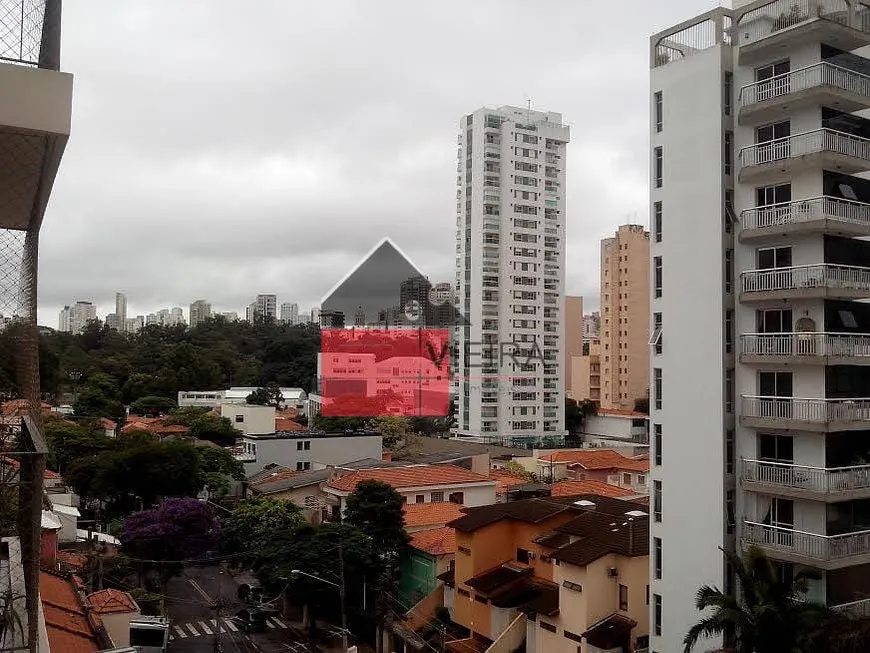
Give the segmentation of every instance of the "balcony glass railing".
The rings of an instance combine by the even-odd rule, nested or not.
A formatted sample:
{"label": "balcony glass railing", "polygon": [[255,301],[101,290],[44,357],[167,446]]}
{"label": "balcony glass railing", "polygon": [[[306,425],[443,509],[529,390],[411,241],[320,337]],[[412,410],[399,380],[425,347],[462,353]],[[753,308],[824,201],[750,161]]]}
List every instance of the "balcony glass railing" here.
{"label": "balcony glass railing", "polygon": [[744,522],[743,538],[747,543],[757,545],[822,561],[834,561],[870,553],[870,531],[866,530],[838,535],[823,535],[792,529],[749,521]]}
{"label": "balcony glass railing", "polygon": [[870,422],[870,398],[804,398],[743,395],[741,416],[745,418],[766,419],[781,422],[799,422],[816,424]]}
{"label": "balcony glass railing", "polygon": [[841,198],[823,196],[808,199],[747,209],[741,213],[741,225],[744,230],[771,228],[808,223],[813,221],[828,220],[841,223],[870,227],[870,204]]}
{"label": "balcony glass railing", "polygon": [[795,333],[781,333],[745,334],[741,335],[741,352],[745,355],[779,357],[866,357],[870,361],[870,334],[797,332]]}
{"label": "balcony glass railing", "polygon": [[777,462],[742,459],[742,480],[775,487],[796,489],[822,493],[862,490],[870,490],[870,465],[833,468],[824,468]]}
{"label": "balcony glass railing", "polygon": [[823,61],[809,66],[747,85],[741,88],[739,95],[740,107],[746,107],[756,103],[817,87],[827,86],[847,91],[870,98],[870,76]]}
{"label": "balcony glass railing", "polygon": [[827,128],[822,128],[787,137],[764,142],[742,148],[740,152],[741,163],[744,167],[759,165],[825,152],[831,152],[842,155],[870,161],[870,139],[865,138]]}
{"label": "balcony glass railing", "polygon": [[805,290],[809,288],[818,288],[860,290],[870,290],[870,268],[833,264],[817,264],[813,265],[745,271],[741,275],[742,293],[764,292],[790,290]]}

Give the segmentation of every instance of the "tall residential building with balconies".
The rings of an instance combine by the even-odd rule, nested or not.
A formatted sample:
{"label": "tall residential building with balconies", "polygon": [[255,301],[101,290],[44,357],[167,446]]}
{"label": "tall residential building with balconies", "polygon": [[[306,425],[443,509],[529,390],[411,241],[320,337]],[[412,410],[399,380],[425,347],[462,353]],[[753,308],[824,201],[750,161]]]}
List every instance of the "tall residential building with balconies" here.
{"label": "tall residential building with balconies", "polygon": [[299,324],[299,308],[297,303],[292,303],[286,302],[281,304],[281,311],[280,318],[282,323],[289,325],[294,325]]}
{"label": "tall residential building with balconies", "polygon": [[277,317],[277,296],[273,294],[258,294],[254,302],[256,306],[255,310],[257,314],[275,320]]}
{"label": "tall residential building with balconies", "polygon": [[603,408],[634,409],[635,401],[648,397],[649,379],[648,321],[649,316],[649,233],[641,225],[621,225],[614,236],[601,241],[600,284],[601,404]]}
{"label": "tall residential building with balconies", "polygon": [[192,328],[196,327],[197,325],[210,319],[212,314],[212,308],[210,303],[205,300],[201,299],[195,301],[189,305],[189,326]]}
{"label": "tall residential building with balconies", "polygon": [[652,451],[651,651],[680,651],[684,634],[700,617],[694,606],[695,592],[703,583],[733,590],[736,584],[717,547],[732,549],[759,545],[788,575],[807,566],[821,571],[822,580],[811,584],[811,597],[848,612],[869,614],[870,581],[870,445],[870,308],[863,300],[870,298],[870,221],[870,121],[858,114],[870,107],[870,6],[851,0],[761,0],[712,11],[651,37],[651,182],[652,280],[650,331]]}
{"label": "tall residential building with balconies", "polygon": [[458,138],[457,168],[456,309],[466,318],[456,329],[455,391],[457,404],[457,434],[464,436],[494,436],[531,439],[564,436],[565,365],[564,360],[565,151],[570,132],[559,114],[505,106],[495,109],[481,108],[462,118]]}
{"label": "tall residential building with balconies", "polygon": [[77,301],[75,304],[66,306],[61,310],[59,320],[59,330],[75,334],[80,334],[89,321],[93,321],[97,319],[95,304],[89,301]]}
{"label": "tall residential building with balconies", "polygon": [[115,314],[118,316],[119,323],[122,325],[126,325],[127,317],[127,298],[126,294],[117,291],[115,300],[116,304]]}

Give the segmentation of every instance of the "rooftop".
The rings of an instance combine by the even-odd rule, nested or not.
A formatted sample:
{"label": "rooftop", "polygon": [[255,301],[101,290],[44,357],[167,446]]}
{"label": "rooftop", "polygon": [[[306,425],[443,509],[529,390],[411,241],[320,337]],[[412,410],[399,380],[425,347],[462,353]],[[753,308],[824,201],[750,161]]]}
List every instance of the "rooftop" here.
{"label": "rooftop", "polygon": [[637,419],[648,419],[649,415],[645,413],[633,410],[609,408],[598,408],[595,415],[602,416],[623,417]]}
{"label": "rooftop", "polygon": [[508,489],[512,487],[525,485],[529,483],[528,479],[513,473],[507,470],[498,468],[492,468],[489,473],[490,478],[497,481],[496,494],[506,493]]}
{"label": "rooftop", "polygon": [[439,465],[421,465],[397,466],[363,469],[351,472],[332,481],[326,486],[337,491],[352,492],[359,483],[366,480],[377,480],[385,483],[396,489],[430,486],[451,485],[486,484],[495,485],[496,482],[485,476],[451,464],[441,464]]}
{"label": "rooftop", "polygon": [[530,523],[539,523],[554,516],[571,510],[575,497],[564,497],[558,498],[542,497],[464,509],[467,514],[447,524],[461,532],[469,533],[504,519],[510,519]]}
{"label": "rooftop", "polygon": [[566,451],[558,451],[539,457],[539,462],[544,463],[565,464],[571,466],[578,466],[584,469],[589,470],[623,469],[641,471],[649,471],[649,458],[629,458],[612,449],[605,449],[589,449]]}
{"label": "rooftop", "polygon": [[97,625],[102,625],[97,616],[90,620],[80,599],[80,594],[74,580],[69,580],[43,571],[40,575],[40,592],[50,649],[67,653],[94,653],[105,648],[100,645],[96,631]]}
{"label": "rooftop", "polygon": [[133,598],[129,593],[113,589],[103,589],[87,596],[95,612],[99,614],[107,614],[139,612],[139,607]]}
{"label": "rooftop", "polygon": [[443,526],[451,521],[460,517],[463,515],[462,506],[458,504],[450,502],[431,502],[429,503],[411,503],[403,505],[404,518],[406,527],[434,526]]}
{"label": "rooftop", "polygon": [[608,497],[617,498],[624,498],[636,496],[636,493],[630,490],[606,483],[602,481],[592,479],[575,481],[570,480],[560,481],[554,484],[551,491],[553,497],[572,496],[586,494],[595,494]]}
{"label": "rooftop", "polygon": [[302,439],[337,438],[350,437],[348,438],[365,437],[381,437],[381,435],[372,431],[354,431],[334,432],[330,433],[319,431],[312,431],[304,429],[301,431],[291,431],[279,432],[268,434],[248,434],[244,436],[245,440],[259,441],[289,439],[289,440]]}
{"label": "rooftop", "polygon": [[419,531],[415,532],[410,535],[411,539],[410,546],[433,556],[448,555],[456,554],[456,533],[453,528],[441,527],[441,528]]}

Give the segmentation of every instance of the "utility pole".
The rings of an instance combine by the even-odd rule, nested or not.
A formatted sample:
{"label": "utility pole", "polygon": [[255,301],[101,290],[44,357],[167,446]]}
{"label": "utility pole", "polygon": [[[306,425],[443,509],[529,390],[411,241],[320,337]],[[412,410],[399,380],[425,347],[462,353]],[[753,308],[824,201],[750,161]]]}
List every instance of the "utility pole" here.
{"label": "utility pole", "polygon": [[220,598],[214,602],[215,618],[215,623],[216,627],[215,631],[214,650],[215,653],[222,653],[223,649],[222,644],[223,627],[222,620],[223,613],[222,610],[223,604]]}
{"label": "utility pole", "polygon": [[340,534],[338,543],[339,563],[341,615],[342,639],[342,645],[343,653],[346,653],[349,645],[348,640],[348,628],[346,608],[346,592],[343,547],[343,539]]}

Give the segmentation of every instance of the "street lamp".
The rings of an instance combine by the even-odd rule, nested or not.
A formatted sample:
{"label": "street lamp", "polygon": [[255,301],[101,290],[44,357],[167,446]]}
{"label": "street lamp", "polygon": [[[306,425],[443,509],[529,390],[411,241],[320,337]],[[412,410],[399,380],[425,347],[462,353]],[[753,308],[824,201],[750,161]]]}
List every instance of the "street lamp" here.
{"label": "street lamp", "polygon": [[343,563],[342,565],[341,584],[336,583],[318,576],[296,569],[290,571],[290,576],[304,576],[334,587],[338,588],[340,593],[340,601],[342,628],[341,627],[342,639],[342,649],[346,652],[349,646],[348,637],[347,619],[345,603],[345,589],[343,571]]}

